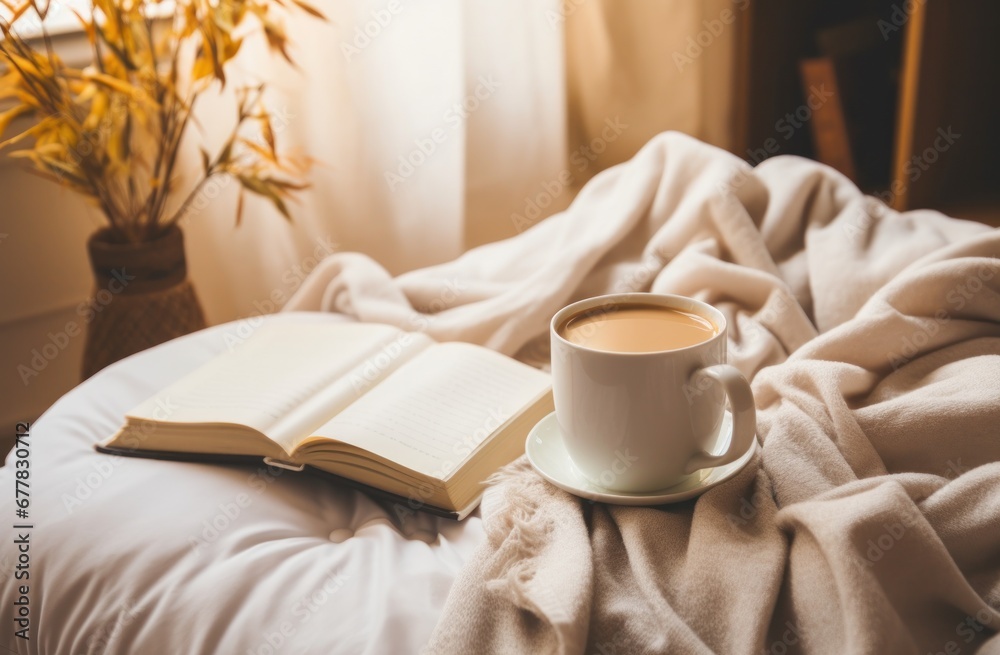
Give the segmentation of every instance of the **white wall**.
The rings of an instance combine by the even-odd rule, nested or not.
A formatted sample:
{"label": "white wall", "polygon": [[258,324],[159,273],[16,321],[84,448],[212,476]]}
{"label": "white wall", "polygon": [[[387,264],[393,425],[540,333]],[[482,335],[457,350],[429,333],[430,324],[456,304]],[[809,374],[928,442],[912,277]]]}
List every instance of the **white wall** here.
{"label": "white wall", "polygon": [[[0,447],[4,453],[13,440],[14,427],[18,421],[34,420],[58,397],[79,382],[85,324],[78,307],[88,296],[92,282],[84,245],[88,236],[100,225],[99,215],[73,194],[23,170],[16,160],[0,155],[0,365]],[[59,36],[54,41],[67,60],[78,60],[87,54],[87,43],[77,36]],[[66,335],[67,325],[77,328],[81,331],[72,337]],[[24,126],[24,122],[11,126],[14,130]]]}
{"label": "white wall", "polygon": [[[11,159],[0,159],[0,266],[0,343],[3,365],[0,369],[0,429],[5,437],[11,435],[16,421],[34,419],[56,398],[78,382],[84,336],[63,337],[68,323],[84,328],[83,318],[77,313],[78,306],[88,295],[92,278],[87,264],[84,243],[97,222],[76,197],[46,181],[17,170]],[[50,333],[58,345],[45,346],[51,343]],[[51,360],[32,352],[53,356]]]}

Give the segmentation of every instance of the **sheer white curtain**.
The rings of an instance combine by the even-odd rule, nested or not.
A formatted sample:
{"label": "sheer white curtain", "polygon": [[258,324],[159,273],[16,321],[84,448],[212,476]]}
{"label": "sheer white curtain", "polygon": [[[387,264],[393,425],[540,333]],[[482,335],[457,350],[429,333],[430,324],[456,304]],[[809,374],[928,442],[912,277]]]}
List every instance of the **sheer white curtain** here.
{"label": "sheer white curtain", "polygon": [[[471,246],[512,235],[567,204],[580,185],[601,169],[630,157],[655,133],[674,128],[725,147],[731,126],[733,57],[738,23],[748,0],[391,0],[328,0],[317,5],[330,17],[326,24],[299,16],[288,26],[298,70],[279,64],[258,46],[239,61],[249,74],[269,80],[280,142],[318,160],[311,174],[312,186],[293,207],[295,223],[287,226],[267,204],[250,198],[241,227],[233,227],[237,185],[230,184],[185,223],[191,270],[211,323],[279,308],[319,258],[334,249],[366,252],[394,273],[452,259]],[[210,137],[229,116],[208,100],[198,111]]]}
{"label": "sheer white curtain", "polygon": [[570,166],[582,182],[603,168],[628,159],[654,135],[665,130],[683,131],[719,147],[731,146],[734,114],[734,73],[739,28],[751,0],[582,0],[574,2],[566,23],[568,109],[571,147]]}
{"label": "sheer white curtain", "polygon": [[[279,116],[275,128],[281,143],[316,159],[310,188],[292,208],[294,223],[287,226],[266,203],[248,197],[241,227],[234,227],[236,183],[208,189],[212,198],[184,222],[191,272],[211,322],[267,311],[289,297],[316,260],[331,249],[367,252],[394,273],[453,259],[469,246],[516,233],[511,218],[541,179],[563,166],[566,156],[563,31],[551,18],[560,5],[554,0],[520,0],[502,3],[485,0],[335,0],[317,4],[329,18],[327,24],[298,17],[289,26],[298,71],[274,62],[260,50],[240,59],[247,72],[270,79],[270,108]],[[222,103],[208,100],[198,110],[211,139],[229,119]]]}

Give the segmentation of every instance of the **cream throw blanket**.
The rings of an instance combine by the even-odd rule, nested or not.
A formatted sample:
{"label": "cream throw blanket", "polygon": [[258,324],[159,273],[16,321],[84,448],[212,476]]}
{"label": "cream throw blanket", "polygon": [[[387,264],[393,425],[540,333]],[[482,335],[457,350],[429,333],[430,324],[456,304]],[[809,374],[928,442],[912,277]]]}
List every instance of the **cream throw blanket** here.
{"label": "cream throw blanket", "polygon": [[672,132],[655,138],[633,160],[595,177],[567,210],[508,240],[475,249],[454,262],[392,278],[377,264],[357,254],[334,255],[311,278],[288,309],[328,309],[428,332],[438,339],[472,341],[530,359],[544,359],[548,320],[556,310],[575,299],[607,292],[648,290],[693,296],[718,306],[730,320],[730,359],[753,381],[762,451],[736,478],[693,501],[657,509],[593,505],[547,485],[520,460],[498,475],[482,507],[488,539],[456,581],[428,652],[445,653],[933,653],[1000,652],[1000,433],[1000,232],[924,210],[900,214],[861,194],[845,177],[814,162],[779,156],[751,169],[733,156]]}

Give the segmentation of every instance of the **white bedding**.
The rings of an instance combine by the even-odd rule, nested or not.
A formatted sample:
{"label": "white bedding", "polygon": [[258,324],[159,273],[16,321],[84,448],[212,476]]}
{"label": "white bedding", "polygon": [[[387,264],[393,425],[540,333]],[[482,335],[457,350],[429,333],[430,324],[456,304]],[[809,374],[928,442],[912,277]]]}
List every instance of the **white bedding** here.
{"label": "white bedding", "polygon": [[[288,306],[349,311],[364,319],[424,330],[439,340],[466,339],[543,361],[546,321],[553,311],[576,298],[608,291],[647,290],[695,295],[722,308],[734,329],[731,359],[755,380],[763,445],[760,467],[672,511],[582,508],[565,494],[554,512],[570,541],[525,540],[526,504],[504,503],[502,484],[487,492],[482,510],[493,537],[488,540],[476,515],[461,524],[418,514],[399,524],[373,500],[324,480],[290,472],[270,481],[250,469],[108,458],[91,447],[117,428],[126,410],[240,338],[250,326],[241,321],[187,337],[128,359],[77,388],[54,406],[32,429],[32,642],[11,639],[13,540],[0,539],[0,646],[22,653],[412,653],[427,642],[462,563],[471,562],[455,589],[434,652],[510,652],[500,645],[535,637],[577,645],[578,652],[632,652],[627,640],[670,633],[664,647],[702,652],[785,652],[790,624],[812,652],[956,652],[956,625],[997,625],[996,538],[995,449],[996,369],[997,232],[930,212],[897,214],[866,198],[840,174],[798,158],[773,158],[751,172],[738,160],[676,134],[660,135],[630,164],[595,178],[566,212],[508,241],[480,247],[454,262],[394,278],[358,253],[334,254],[319,267]],[[504,558],[541,545],[558,564],[577,563],[582,574],[530,575]],[[870,551],[916,515],[924,526],[869,573]],[[8,526],[13,515],[12,470],[0,469],[0,517]],[[958,379],[954,364],[975,355],[974,392]],[[678,605],[673,582],[646,576],[649,561],[672,574],[686,602]],[[330,314],[282,314],[270,320],[341,320]],[[638,596],[621,602],[600,603],[605,588]],[[621,559],[622,535],[640,535]],[[904,398],[921,403],[923,415],[900,403]],[[802,362],[818,362],[818,372],[803,374]],[[621,628],[622,607],[634,620]],[[911,586],[915,570],[925,586]]]}
{"label": "white bedding", "polygon": [[[17,556],[12,536],[0,540],[1,647],[12,652],[64,654],[93,653],[222,653],[262,655],[280,653],[411,653],[427,642],[457,571],[483,537],[478,512],[461,523],[417,513],[401,521],[363,494],[312,476],[288,472],[271,477],[265,469],[120,458],[95,453],[92,446],[118,429],[125,411],[226,348],[227,339],[242,338],[254,327],[241,320],[181,338],[119,362],[71,391],[31,426],[30,588],[31,638],[27,643],[13,635],[11,612],[19,582],[12,575]],[[0,510],[6,535],[14,515],[12,454],[0,472]],[[337,321],[331,314],[283,314],[262,319],[269,321]]]}

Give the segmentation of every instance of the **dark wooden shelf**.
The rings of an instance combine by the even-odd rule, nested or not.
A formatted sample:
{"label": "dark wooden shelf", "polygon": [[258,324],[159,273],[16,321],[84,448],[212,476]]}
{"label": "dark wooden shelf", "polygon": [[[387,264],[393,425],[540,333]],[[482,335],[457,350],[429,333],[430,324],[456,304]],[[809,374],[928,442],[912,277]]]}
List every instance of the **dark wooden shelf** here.
{"label": "dark wooden shelf", "polygon": [[973,196],[961,201],[942,203],[937,209],[950,216],[980,222],[995,227],[1000,227],[1000,190],[992,193],[984,193],[977,196]]}
{"label": "dark wooden shelf", "polygon": [[1000,40],[995,33],[1000,24],[1000,3],[995,0],[927,0],[903,3],[893,0],[847,0],[835,4],[818,0],[754,0],[740,25],[736,85],[737,107],[735,153],[757,164],[762,144],[776,137],[779,147],[773,154],[815,155],[810,128],[804,127],[785,137],[775,127],[787,113],[803,105],[806,99],[799,73],[799,62],[816,55],[818,31],[843,22],[873,17],[891,52],[889,78],[896,80],[892,156],[883,177],[891,192],[890,203],[898,210],[927,207],[949,212],[962,211],[972,218],[996,225],[1000,207],[1000,126],[994,124],[1000,102]]}

